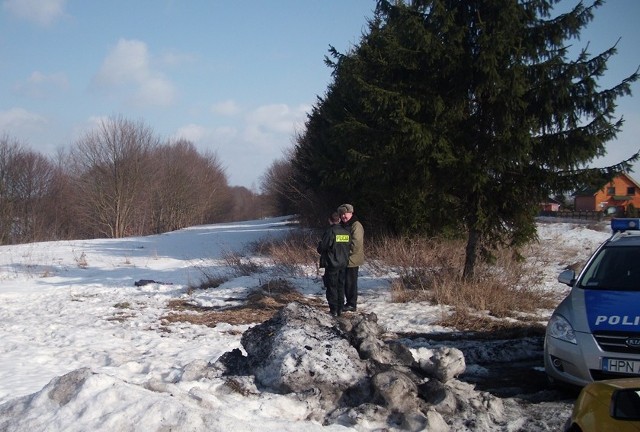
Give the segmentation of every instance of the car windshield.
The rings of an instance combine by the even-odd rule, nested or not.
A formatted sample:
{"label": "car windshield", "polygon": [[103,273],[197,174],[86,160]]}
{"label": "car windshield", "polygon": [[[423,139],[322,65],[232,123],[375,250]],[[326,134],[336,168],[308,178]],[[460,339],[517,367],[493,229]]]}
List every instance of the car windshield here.
{"label": "car windshield", "polygon": [[640,291],[640,247],[636,246],[613,246],[602,248],[586,270],[580,282],[580,288],[606,290],[635,291]]}

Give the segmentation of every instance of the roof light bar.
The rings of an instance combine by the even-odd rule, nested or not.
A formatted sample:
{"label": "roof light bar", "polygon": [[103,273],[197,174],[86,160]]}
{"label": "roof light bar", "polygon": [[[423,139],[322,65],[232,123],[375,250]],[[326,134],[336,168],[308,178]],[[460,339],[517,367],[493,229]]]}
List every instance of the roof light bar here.
{"label": "roof light bar", "polygon": [[631,230],[640,230],[640,218],[612,218],[611,221],[611,228],[613,232],[617,232]]}

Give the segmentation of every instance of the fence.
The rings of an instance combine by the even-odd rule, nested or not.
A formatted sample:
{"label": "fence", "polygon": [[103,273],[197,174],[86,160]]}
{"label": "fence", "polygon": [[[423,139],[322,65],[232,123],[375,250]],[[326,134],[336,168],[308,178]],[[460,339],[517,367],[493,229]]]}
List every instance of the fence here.
{"label": "fence", "polygon": [[551,217],[567,219],[592,220],[596,221],[600,221],[604,219],[605,214],[601,211],[577,211],[562,210],[558,211],[540,211],[539,216]]}

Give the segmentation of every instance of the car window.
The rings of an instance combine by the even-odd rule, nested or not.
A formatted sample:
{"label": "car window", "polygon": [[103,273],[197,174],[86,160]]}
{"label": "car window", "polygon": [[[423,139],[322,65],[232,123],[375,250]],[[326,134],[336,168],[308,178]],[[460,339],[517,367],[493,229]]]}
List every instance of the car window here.
{"label": "car window", "polygon": [[640,420],[640,390],[636,389],[623,389],[615,392],[613,396],[613,417],[617,419],[628,420]]}
{"label": "car window", "polygon": [[640,247],[634,246],[616,246],[614,247],[605,247],[601,249],[591,262],[585,271],[579,283],[580,288],[606,290],[640,291]]}

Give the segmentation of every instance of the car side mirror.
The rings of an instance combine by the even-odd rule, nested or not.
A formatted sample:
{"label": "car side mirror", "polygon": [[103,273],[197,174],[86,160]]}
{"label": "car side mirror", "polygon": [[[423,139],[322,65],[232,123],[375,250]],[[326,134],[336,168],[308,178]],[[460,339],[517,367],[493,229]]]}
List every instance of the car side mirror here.
{"label": "car side mirror", "polygon": [[567,285],[572,287],[574,285],[575,281],[575,271],[570,269],[568,269],[563,271],[559,274],[558,279],[559,282]]}
{"label": "car side mirror", "polygon": [[634,389],[621,389],[614,392],[612,396],[611,407],[611,417],[622,420],[640,420],[640,389],[636,388]]}

